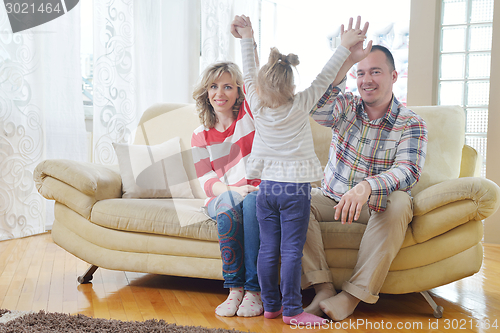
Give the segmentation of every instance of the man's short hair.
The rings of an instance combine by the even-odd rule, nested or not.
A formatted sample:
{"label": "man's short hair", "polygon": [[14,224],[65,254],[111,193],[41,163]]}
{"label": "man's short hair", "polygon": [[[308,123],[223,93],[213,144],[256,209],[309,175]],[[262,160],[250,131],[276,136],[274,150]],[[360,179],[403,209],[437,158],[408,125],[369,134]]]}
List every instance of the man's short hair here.
{"label": "man's short hair", "polygon": [[381,45],[373,45],[370,52],[373,52],[377,50],[381,51],[385,54],[389,68],[391,71],[391,72],[395,70],[395,64],[393,56],[391,52],[385,47]]}

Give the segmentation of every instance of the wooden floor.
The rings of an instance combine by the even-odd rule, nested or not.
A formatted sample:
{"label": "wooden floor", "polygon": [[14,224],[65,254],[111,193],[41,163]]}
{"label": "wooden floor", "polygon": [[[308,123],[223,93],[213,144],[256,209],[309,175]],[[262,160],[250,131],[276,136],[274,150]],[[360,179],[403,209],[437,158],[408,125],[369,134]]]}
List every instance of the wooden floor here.
{"label": "wooden floor", "polygon": [[[302,329],[284,324],[280,318],[269,320],[262,316],[251,318],[227,318],[215,316],[214,308],[226,298],[227,292],[220,281],[114,271],[99,268],[94,275],[92,284],[79,285],[76,278],[87,269],[88,264],[78,259],[53,243],[50,234],[46,234],[0,242],[0,309],[77,313],[94,317],[141,321],[155,318],[183,325],[225,328],[256,332],[292,332],[297,331],[314,332],[320,329]],[[430,292],[437,303],[444,307],[444,317],[438,320],[433,317],[431,308],[420,294],[392,295],[382,295],[375,305],[361,304],[352,316],[340,323],[332,322],[325,331],[356,332],[500,332],[500,247],[493,245],[484,245],[484,264],[480,272],[473,276],[445,286],[434,289]],[[304,305],[311,301],[314,293],[307,290],[304,294]]]}

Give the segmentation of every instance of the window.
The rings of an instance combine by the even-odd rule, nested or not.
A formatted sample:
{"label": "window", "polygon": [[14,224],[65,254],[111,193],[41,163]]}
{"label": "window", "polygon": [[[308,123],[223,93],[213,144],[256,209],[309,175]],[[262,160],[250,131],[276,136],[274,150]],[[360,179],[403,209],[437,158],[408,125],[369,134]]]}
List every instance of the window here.
{"label": "window", "polygon": [[[408,59],[409,25],[410,15],[410,0],[386,0],[382,6],[379,1],[367,0],[355,0],[348,2],[337,0],[317,0],[313,1],[293,0],[262,0],[261,29],[261,41],[259,45],[262,65],[267,61],[270,47],[275,45],[283,54],[292,53],[298,54],[300,62],[295,78],[298,92],[307,88],[321,70],[332,54],[332,51],[340,40],[340,24],[346,25],[350,17],[361,16],[363,25],[367,20],[370,24],[367,34],[367,40],[372,39],[374,44],[380,44],[390,49],[395,59],[395,63],[399,76],[397,81],[393,88],[393,92],[399,101],[406,105],[407,87]],[[357,94],[356,71],[355,65],[347,75],[346,90]]]}
{"label": "window", "polygon": [[466,144],[476,149],[484,159],[481,174],[484,178],[486,170],[486,150],[489,92],[489,84],[491,57],[493,9],[494,0],[442,0],[442,7],[441,44],[438,101],[438,105],[459,105],[463,107],[466,115]]}

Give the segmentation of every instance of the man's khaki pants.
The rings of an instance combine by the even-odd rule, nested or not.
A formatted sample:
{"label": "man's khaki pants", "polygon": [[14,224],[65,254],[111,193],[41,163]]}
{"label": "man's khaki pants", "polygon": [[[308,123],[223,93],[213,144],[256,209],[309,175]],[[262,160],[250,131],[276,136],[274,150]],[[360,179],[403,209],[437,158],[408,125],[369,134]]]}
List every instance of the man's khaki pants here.
{"label": "man's khaki pants", "polygon": [[[378,294],[384,282],[392,262],[402,246],[408,225],[412,218],[413,214],[412,200],[406,192],[400,191],[395,191],[388,196],[386,209],[382,212],[376,212],[369,209],[367,203],[363,207],[358,222],[367,225],[360,244],[357,260],[353,273],[349,281],[344,282],[342,289],[361,300],[368,303],[375,303],[378,299]],[[302,283],[302,289],[315,284],[334,281],[327,263],[320,228],[318,221],[325,222],[331,222],[336,221],[334,217],[336,201],[325,196],[319,188],[312,189],[310,220],[306,243],[303,250],[302,266],[303,270]]]}

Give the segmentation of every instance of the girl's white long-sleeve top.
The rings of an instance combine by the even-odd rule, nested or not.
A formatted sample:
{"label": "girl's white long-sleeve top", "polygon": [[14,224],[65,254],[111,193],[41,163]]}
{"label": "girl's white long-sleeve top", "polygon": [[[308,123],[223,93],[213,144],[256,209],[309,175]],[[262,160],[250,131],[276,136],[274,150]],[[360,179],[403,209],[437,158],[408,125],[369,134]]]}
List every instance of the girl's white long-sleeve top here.
{"label": "girl's white long-sleeve top", "polygon": [[247,178],[286,182],[302,183],[316,181],[323,178],[323,170],[315,153],[309,119],[309,112],[317,103],[328,87],[334,80],[340,68],[350,54],[349,50],[342,46],[338,47],[321,72],[307,89],[295,95],[293,102],[274,109],[262,107],[259,97],[256,91],[257,74],[252,39],[241,39],[243,62],[244,82],[247,90],[246,97],[255,120],[255,126],[256,130],[251,153],[247,161]]}

